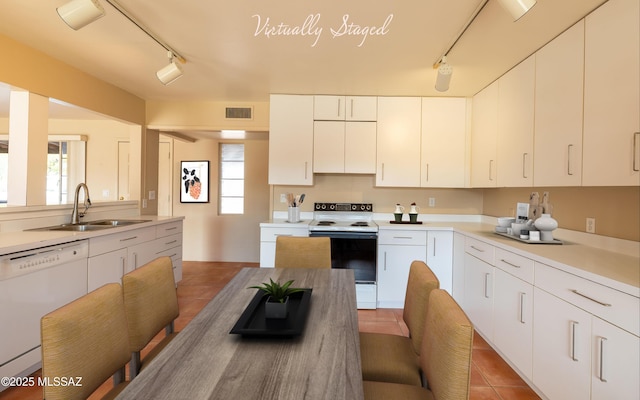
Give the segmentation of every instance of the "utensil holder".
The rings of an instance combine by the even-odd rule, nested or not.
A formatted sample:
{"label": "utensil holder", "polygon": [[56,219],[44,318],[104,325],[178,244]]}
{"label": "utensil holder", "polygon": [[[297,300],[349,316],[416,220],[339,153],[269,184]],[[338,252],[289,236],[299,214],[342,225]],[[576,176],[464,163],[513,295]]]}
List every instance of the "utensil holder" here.
{"label": "utensil holder", "polygon": [[295,223],[300,222],[300,211],[299,207],[295,207],[292,206],[288,207],[288,219],[287,221],[291,223]]}

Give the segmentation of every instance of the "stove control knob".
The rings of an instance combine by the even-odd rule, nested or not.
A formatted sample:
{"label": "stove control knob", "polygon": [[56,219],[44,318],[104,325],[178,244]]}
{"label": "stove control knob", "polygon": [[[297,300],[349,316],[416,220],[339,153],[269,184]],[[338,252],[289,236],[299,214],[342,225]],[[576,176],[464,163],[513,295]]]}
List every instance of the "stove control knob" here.
{"label": "stove control knob", "polygon": [[367,211],[371,211],[372,210],[372,206],[371,204],[367,204],[366,207]]}
{"label": "stove control knob", "polygon": [[362,203],[360,207],[361,211],[365,211],[365,205],[363,204]]}
{"label": "stove control knob", "polygon": [[326,209],[326,204],[323,203],[321,206],[322,210]]}
{"label": "stove control knob", "polygon": [[330,210],[334,210],[335,209],[335,205],[334,204],[330,204],[329,206]]}

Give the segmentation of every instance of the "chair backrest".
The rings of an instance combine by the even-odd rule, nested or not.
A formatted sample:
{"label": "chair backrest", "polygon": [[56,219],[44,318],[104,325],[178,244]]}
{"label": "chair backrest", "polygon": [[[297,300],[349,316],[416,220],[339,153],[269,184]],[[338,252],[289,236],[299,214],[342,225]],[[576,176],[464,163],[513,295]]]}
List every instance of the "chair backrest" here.
{"label": "chair backrest", "polygon": [[412,262],[409,273],[403,313],[403,318],[408,327],[415,353],[420,354],[423,335],[430,294],[432,290],[439,288],[439,281],[431,269],[422,261],[417,260]]}
{"label": "chair backrest", "polygon": [[179,310],[171,257],[160,257],[123,276],[124,302],[132,353],[142,350],[153,338],[159,332],[179,316]]}
{"label": "chair backrest", "polygon": [[276,268],[331,268],[331,243],[329,237],[306,237],[278,236],[276,240],[275,265]]}
{"label": "chair backrest", "polygon": [[452,297],[445,290],[437,289],[431,292],[420,359],[421,367],[425,375],[428,388],[433,394],[434,399],[441,400],[465,400],[469,398],[471,369],[472,346],[474,329],[472,324],[464,312]]}
{"label": "chair backrest", "polygon": [[42,317],[41,328],[42,376],[53,382],[61,377],[82,377],[81,386],[71,385],[47,385],[43,387],[45,400],[59,399],[85,399],[111,376],[121,370],[124,378],[124,367],[130,358],[129,343],[127,333],[127,323],[124,309],[122,287],[115,282],[103,286],[64,306]]}

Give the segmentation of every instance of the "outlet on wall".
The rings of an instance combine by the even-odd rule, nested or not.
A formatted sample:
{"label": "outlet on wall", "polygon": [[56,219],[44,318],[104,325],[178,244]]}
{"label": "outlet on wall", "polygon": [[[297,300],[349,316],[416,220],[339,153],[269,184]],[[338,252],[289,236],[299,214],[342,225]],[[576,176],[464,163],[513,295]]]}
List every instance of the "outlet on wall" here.
{"label": "outlet on wall", "polygon": [[287,195],[284,193],[283,192],[280,196],[280,202],[283,203],[287,203]]}
{"label": "outlet on wall", "polygon": [[430,197],[428,201],[429,201],[428,203],[429,207],[435,207],[436,201],[436,199],[434,197]]}
{"label": "outlet on wall", "polygon": [[589,233],[595,233],[595,218],[586,218],[586,232]]}

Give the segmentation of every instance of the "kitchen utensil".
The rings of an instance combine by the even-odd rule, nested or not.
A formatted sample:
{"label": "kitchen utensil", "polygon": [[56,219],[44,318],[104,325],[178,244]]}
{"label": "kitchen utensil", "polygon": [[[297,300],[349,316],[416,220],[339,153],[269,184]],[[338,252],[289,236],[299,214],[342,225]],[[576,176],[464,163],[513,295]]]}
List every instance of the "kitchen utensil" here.
{"label": "kitchen utensil", "polygon": [[302,204],[304,200],[305,196],[304,192],[302,195],[301,193],[298,204]]}

